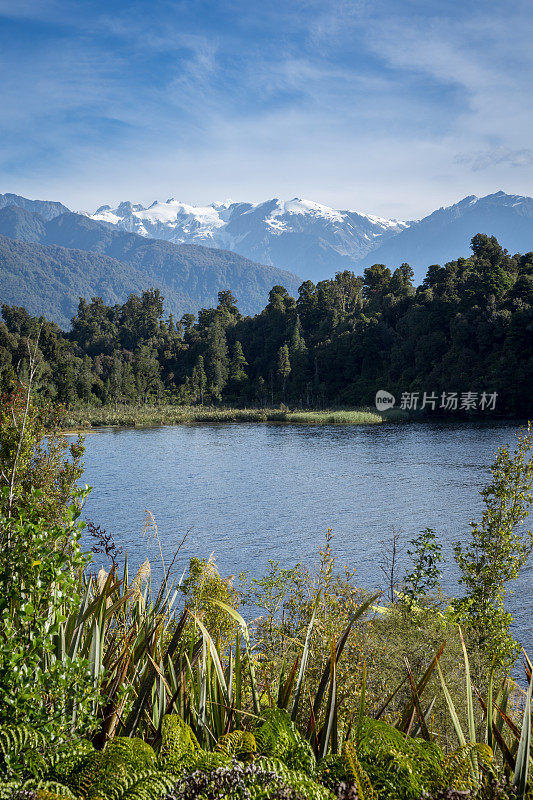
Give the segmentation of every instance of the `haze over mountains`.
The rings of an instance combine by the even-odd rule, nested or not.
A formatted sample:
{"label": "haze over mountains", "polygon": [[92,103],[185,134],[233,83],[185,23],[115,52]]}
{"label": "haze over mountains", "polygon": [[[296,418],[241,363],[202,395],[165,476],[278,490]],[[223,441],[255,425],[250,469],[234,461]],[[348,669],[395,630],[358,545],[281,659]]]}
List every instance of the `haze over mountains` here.
{"label": "haze over mountains", "polygon": [[294,296],[303,280],[317,281],[332,277],[337,271],[348,269],[361,273],[366,266],[382,262],[393,269],[406,261],[415,269],[415,283],[421,283],[430,264],[446,262],[469,253],[470,239],[477,233],[493,234],[511,253],[533,251],[533,198],[498,192],[482,198],[470,196],[453,205],[438,210],[419,221],[390,220],[353,211],[339,211],[319,203],[296,198],[287,202],[275,199],[260,204],[223,202],[199,207],[172,200],[154,203],[148,208],[127,201],[113,209],[104,205],[91,215],[71,212],[60,202],[31,200],[12,194],[0,195],[0,302],[25,305],[32,314],[45,314],[66,327],[80,297],[102,296],[106,303],[123,302],[130,293],[151,287],[159,288],[165,298],[167,311],[177,316],[216,304],[218,291],[232,289],[244,314],[253,314],[264,308],[272,285],[281,284]]}
{"label": "haze over mountains", "polygon": [[143,235],[180,243],[200,243],[212,247],[224,247],[260,262],[290,269],[305,278],[316,281],[332,277],[338,270],[351,269],[357,272],[374,263],[383,263],[393,268],[407,261],[414,270],[416,283],[422,282],[429,264],[443,263],[468,253],[471,238],[477,233],[495,235],[503,246],[513,252],[533,251],[533,198],[497,193],[480,198],[470,196],[451,206],[439,209],[421,220],[408,222],[386,219],[353,211],[337,210],[316,202],[295,198],[290,201],[272,200],[258,204],[225,202],[202,206],[193,206],[171,199],[165,202],[155,202],[147,208],[125,201],[114,209],[102,205],[91,217]]}

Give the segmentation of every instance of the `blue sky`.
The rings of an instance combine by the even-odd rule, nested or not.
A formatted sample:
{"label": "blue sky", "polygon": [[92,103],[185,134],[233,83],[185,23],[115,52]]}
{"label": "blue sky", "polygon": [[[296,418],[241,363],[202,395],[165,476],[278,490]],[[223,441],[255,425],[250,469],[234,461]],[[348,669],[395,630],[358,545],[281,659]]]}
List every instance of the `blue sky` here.
{"label": "blue sky", "polygon": [[0,0],[0,191],[61,200],[77,211],[127,199],[144,204],[172,197],[197,204],[226,199],[258,201],[273,197],[307,197],[333,206],[412,219],[469,194],[484,194],[501,189],[510,193],[533,194],[533,3],[519,0],[401,0],[270,0],[152,0],[67,2],[55,0]]}

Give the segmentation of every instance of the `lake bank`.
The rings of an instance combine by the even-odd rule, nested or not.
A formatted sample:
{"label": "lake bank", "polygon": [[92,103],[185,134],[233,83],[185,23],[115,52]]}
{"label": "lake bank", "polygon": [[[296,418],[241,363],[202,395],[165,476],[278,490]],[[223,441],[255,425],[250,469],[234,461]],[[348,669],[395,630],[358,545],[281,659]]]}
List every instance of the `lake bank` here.
{"label": "lake bank", "polygon": [[112,406],[90,407],[69,410],[64,419],[64,427],[69,430],[78,430],[110,426],[139,428],[198,423],[224,423],[249,422],[264,423],[270,422],[313,425],[317,424],[340,424],[363,425],[409,419],[407,413],[397,410],[383,414],[374,409],[368,408],[359,409],[293,410],[274,408],[240,408],[193,406],[161,405],[159,406],[126,406],[116,409]]}

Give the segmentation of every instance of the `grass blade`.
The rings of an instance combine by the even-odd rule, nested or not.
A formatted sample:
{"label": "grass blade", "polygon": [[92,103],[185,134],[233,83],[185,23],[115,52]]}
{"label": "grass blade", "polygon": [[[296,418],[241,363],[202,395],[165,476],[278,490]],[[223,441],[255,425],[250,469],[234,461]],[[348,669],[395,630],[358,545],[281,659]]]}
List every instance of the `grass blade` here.
{"label": "grass blade", "polygon": [[189,610],[190,615],[192,616],[199,628],[209,649],[212,664],[214,666],[217,677],[226,705],[229,706],[229,700],[226,682],[220,658],[214,642],[208,631],[200,620]]}
{"label": "grass blade", "polygon": [[291,714],[291,718],[294,722],[296,718],[304,679],[308,661],[311,637],[317,610],[321,595],[321,591],[319,591],[314,606],[310,622],[307,631],[303,649],[301,662]]}
{"label": "grass blade", "polygon": [[419,696],[408,660],[405,657],[405,662],[408,676],[410,682],[414,705],[415,707],[419,722],[420,729],[423,737],[426,741],[430,741],[430,737],[425,718],[421,708]]}
{"label": "grass blade", "polygon": [[[336,660],[338,663],[351,630],[354,624],[372,605],[381,593],[377,593],[362,604],[351,617],[342,635],[339,639],[336,646]],[[317,719],[320,708],[330,677],[331,661],[329,657],[316,693],[313,705],[313,717]],[[307,738],[310,738],[310,733],[311,719],[307,731]]]}
{"label": "grass blade", "polygon": [[[425,671],[415,689],[419,698],[425,689],[434,671],[445,648],[446,642],[443,643]],[[402,731],[406,731],[412,719],[415,707],[412,699],[405,708],[400,721],[397,727]],[[393,693],[379,713],[378,718],[391,700],[395,693]],[[398,691],[402,683],[396,691]]]}
{"label": "grass blade", "polygon": [[515,771],[513,779],[513,784],[517,793],[517,800],[526,800],[530,754],[531,732],[531,707],[533,684],[533,676],[530,676],[529,685],[526,696],[524,714],[522,722],[522,728],[516,761]]}
{"label": "grass blade", "polygon": [[336,732],[333,731],[336,714],[336,664],[336,649],[333,640],[331,643],[331,654],[330,661],[331,665],[330,682],[330,689],[328,701],[328,707],[326,713],[327,724],[322,751],[323,759],[327,754],[330,739],[333,732],[337,740]]}
{"label": "grass blade", "polygon": [[437,661],[436,667],[440,680],[445,698],[456,734],[461,747],[467,747],[467,741],[462,729],[453,701],[444,680],[440,666]]}
{"label": "grass blade", "polygon": [[246,646],[248,655],[248,660],[254,709],[254,713],[259,717],[261,712],[259,700],[259,696],[256,679],[251,650],[251,645],[248,627],[243,617],[231,606],[217,599],[213,598],[210,600],[227,612],[240,626]]}
{"label": "grass blade", "polygon": [[366,692],[366,660],[363,665],[363,675],[361,692],[358,716],[356,735],[356,740],[359,741],[362,731],[363,722],[365,714]]}
{"label": "grass blade", "polygon": [[[459,626],[459,631],[463,653],[465,666],[466,692],[469,739],[472,745],[476,745],[476,736],[472,688],[469,660],[461,629]],[[472,748],[470,757],[472,769],[472,774],[477,785],[479,782],[479,766],[476,751]]]}
{"label": "grass blade", "polygon": [[284,684],[280,686],[277,704],[279,708],[287,709],[289,702],[299,660],[297,656]]}

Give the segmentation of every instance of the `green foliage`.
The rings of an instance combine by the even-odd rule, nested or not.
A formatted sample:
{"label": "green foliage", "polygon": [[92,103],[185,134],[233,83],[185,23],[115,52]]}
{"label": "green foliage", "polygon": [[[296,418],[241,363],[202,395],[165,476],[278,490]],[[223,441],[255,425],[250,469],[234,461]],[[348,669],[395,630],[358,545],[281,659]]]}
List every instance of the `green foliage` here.
{"label": "green foliage", "polygon": [[141,782],[145,782],[149,778],[157,776],[157,758],[152,748],[140,739],[117,737],[109,743],[97,762],[92,781],[86,792],[86,800],[117,800],[121,797],[128,796],[129,792]]}
{"label": "green foliage", "polygon": [[372,800],[375,796],[370,779],[360,763],[355,746],[353,742],[344,742],[341,755],[330,754],[321,760],[318,766],[317,776],[324,785],[335,791],[339,790],[340,786],[345,785],[351,786],[355,789],[357,800]]}
{"label": "green foliage", "polygon": [[257,742],[254,734],[248,731],[237,730],[220,736],[215,747],[215,751],[219,751],[231,757],[244,762],[253,761],[257,751]]}
{"label": "green foliage", "polygon": [[280,759],[272,756],[268,757],[264,756],[258,760],[258,764],[261,768],[277,774],[282,780],[287,785],[293,789],[299,794],[308,800],[331,800],[332,796],[331,792],[325,787],[319,784],[306,774],[305,772],[290,768]]}
{"label": "green foliage", "polygon": [[[379,263],[366,269],[364,279],[346,271],[316,285],[307,280],[300,287],[295,301],[283,286],[273,286],[265,309],[254,317],[241,317],[231,292],[218,292],[218,304],[199,310],[198,320],[186,313],[177,325],[173,317],[163,318],[162,298],[157,290],[146,291],[116,306],[116,298],[81,300],[72,322],[72,331],[65,336],[55,324],[45,322],[39,350],[38,391],[43,397],[97,410],[105,403],[118,415],[121,406],[175,404],[233,403],[263,407],[287,403],[301,407],[364,407],[373,404],[377,389],[386,387],[398,398],[404,392],[434,393],[438,400],[436,410],[443,410],[442,393],[456,392],[460,407],[462,393],[497,393],[497,411],[526,416],[531,410],[530,393],[533,346],[530,331],[533,318],[532,254],[509,256],[494,239],[479,234],[472,241],[472,255],[440,266],[432,264],[422,285],[415,290],[409,265],[403,264],[393,271]],[[4,323],[0,323],[0,388],[11,386],[28,334],[40,323],[19,307],[3,305]],[[172,244],[150,241],[150,248]],[[204,296],[214,298],[211,286]],[[484,414],[489,413],[485,395]],[[172,294],[166,296],[172,306]]]}
{"label": "green foliage", "polygon": [[27,385],[20,384],[0,397],[0,489],[9,489],[7,502],[0,499],[0,510],[10,516],[16,513],[17,508],[24,510],[29,502],[35,503],[36,492],[39,497],[39,509],[44,519],[51,522],[61,522],[65,519],[66,509],[72,501],[76,483],[81,477],[83,471],[81,461],[84,451],[83,439],[79,437],[71,445],[58,431],[61,425],[64,409],[54,408],[46,403],[36,403],[28,392]]}
{"label": "green foliage", "polygon": [[401,732],[381,721],[365,718],[359,730],[355,745],[358,758],[380,800],[418,800],[423,790],[436,786],[442,785],[442,763],[445,757],[437,744],[419,739],[404,736]]}
{"label": "green foliage", "polygon": [[229,379],[239,386],[241,384],[248,379],[245,370],[248,365],[243,353],[242,344],[237,340],[234,344],[229,369]]}
{"label": "green foliage", "polygon": [[232,584],[232,579],[222,579],[213,560],[200,559],[192,557],[189,563],[189,570],[180,587],[184,595],[185,603],[195,616],[201,620],[213,638],[219,638],[225,644],[235,631],[235,623],[212,601],[221,601],[232,607],[238,607],[238,596]]}
{"label": "green foliage", "polygon": [[493,759],[493,754],[491,748],[487,745],[483,743],[474,742],[462,745],[447,756],[442,765],[442,770],[443,776],[441,780],[441,785],[456,789],[478,788],[481,781],[473,779],[471,769],[473,760],[477,764],[481,764],[487,767],[491,766]]}
{"label": "green foliage", "polygon": [[80,509],[74,502],[81,496],[72,487],[80,474],[79,460],[83,451],[81,442],[72,451],[73,461],[64,460],[66,447],[54,436],[45,444],[42,416],[32,403],[29,387],[4,398],[0,410],[0,454],[1,460],[0,497],[0,623],[2,630],[0,641],[0,723],[16,724],[22,722],[34,725],[54,739],[94,726],[94,705],[99,689],[86,661],[67,651],[61,646],[66,616],[79,601],[80,576],[90,560],[80,549],[81,524],[78,520]]}
{"label": "green foliage", "polygon": [[185,723],[177,714],[164,716],[162,723],[161,732],[162,741],[159,756],[159,763],[164,770],[181,772],[183,763],[195,763],[196,753],[200,750],[198,741],[190,726]]}
{"label": "green foliage", "polygon": [[438,566],[443,560],[442,547],[434,531],[426,527],[411,543],[413,549],[407,551],[411,559],[413,570],[404,577],[404,594],[409,604],[415,603],[428,594],[436,592],[439,586],[439,582],[442,574]]}
{"label": "green foliage", "polygon": [[298,770],[312,776],[316,768],[316,760],[311,746],[301,735],[287,712],[281,709],[271,708],[263,710],[264,723],[255,730],[255,736],[257,744],[257,753],[272,758],[279,758],[291,769]]}
{"label": "green foliage", "polygon": [[13,778],[22,772],[22,763],[30,773],[38,774],[44,770],[44,760],[42,755],[46,742],[46,738],[44,734],[27,724],[22,723],[17,725],[0,724],[0,774],[5,778]]}
{"label": "green foliage", "polygon": [[480,523],[471,522],[471,540],[465,545],[458,541],[454,546],[455,559],[461,571],[460,583],[465,587],[468,594],[456,604],[460,617],[478,633],[480,642],[487,651],[496,657],[498,663],[509,664],[517,656],[517,646],[508,630],[513,618],[504,608],[504,601],[507,591],[507,584],[517,578],[533,547],[533,534],[522,527],[532,501],[533,461],[530,456],[533,443],[533,433],[529,424],[527,430],[518,434],[516,448],[513,453],[505,446],[500,447],[491,468],[492,480],[481,492],[485,508]]}
{"label": "green foliage", "polygon": [[362,766],[359,760],[356,749],[352,742],[345,742],[343,745],[341,758],[344,765],[347,779],[355,785],[360,800],[371,800],[374,796],[374,791],[368,775]]}

